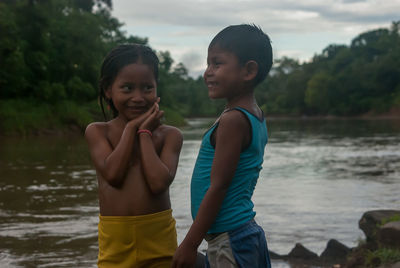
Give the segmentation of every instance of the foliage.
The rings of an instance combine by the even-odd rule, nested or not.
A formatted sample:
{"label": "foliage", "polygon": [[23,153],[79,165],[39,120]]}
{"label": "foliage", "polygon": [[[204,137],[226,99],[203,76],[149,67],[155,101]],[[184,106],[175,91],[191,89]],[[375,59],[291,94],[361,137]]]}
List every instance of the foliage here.
{"label": "foliage", "polygon": [[0,100],[0,133],[10,134],[17,133],[24,135],[35,133],[39,133],[45,130],[56,129],[67,129],[72,126],[76,126],[83,130],[93,120],[93,116],[91,112],[93,104],[91,102],[84,105],[79,105],[72,101],[61,101],[56,104],[41,103],[32,98],[20,100],[15,99],[7,100]]}
{"label": "foliage", "polygon": [[400,214],[395,214],[397,215],[394,215],[390,217],[383,219],[381,221],[378,225],[378,226],[382,226],[386,224],[387,223],[391,222],[400,221]]}
{"label": "foliage", "polygon": [[[2,35],[0,41],[0,99],[5,106],[0,109],[0,117],[4,119],[0,124],[1,133],[10,130],[19,132],[34,131],[39,128],[57,127],[62,123],[69,124],[74,123],[81,127],[88,122],[101,119],[100,107],[93,109],[93,104],[97,98],[98,78],[100,66],[103,58],[112,47],[122,43],[134,43],[147,44],[147,39],[128,35],[120,28],[124,25],[111,15],[112,0],[50,0],[42,1],[18,0],[0,2],[0,31]],[[188,72],[184,65],[179,62],[174,68],[174,62],[168,51],[160,52],[160,81],[158,87],[167,121],[177,125],[184,124],[183,116],[202,116],[213,115],[220,110],[221,105],[208,102],[207,91],[201,79],[194,79],[188,76]],[[89,103],[91,108],[89,113],[84,109]]]}
{"label": "foliage", "polygon": [[315,55],[311,61],[301,64],[292,59],[284,58],[277,60],[268,78],[256,90],[257,99],[265,112],[276,114],[293,114],[324,115],[329,114],[343,116],[357,115],[369,112],[380,113],[386,112],[393,108],[400,107],[400,47],[400,35],[399,28],[400,22],[393,22],[390,29],[378,29],[362,33],[353,39],[350,46],[342,45],[330,45],[323,50],[321,54]]}
{"label": "foliage", "polygon": [[377,249],[379,250],[372,251],[368,251],[366,255],[366,263],[365,263],[367,267],[376,267],[387,264],[392,264],[397,262],[400,261],[400,252],[398,249],[382,248]]}
{"label": "foliage", "polygon": [[164,119],[166,124],[177,126],[181,126],[185,125],[185,121],[183,117],[176,111],[167,107],[162,107],[161,105],[161,108],[164,112]]}
{"label": "foliage", "polygon": [[[24,0],[5,0],[0,2],[0,101],[2,105],[0,109],[0,129],[2,133],[9,130],[23,132],[43,128],[60,127],[64,124],[75,124],[82,128],[90,121],[101,119],[100,107],[94,107],[97,95],[99,69],[103,58],[112,47],[122,43],[133,43],[148,44],[147,38],[127,35],[122,29],[123,23],[111,16],[112,0],[46,0],[42,1]],[[256,99],[266,114],[301,115],[356,115],[368,112],[382,113],[392,108],[400,109],[400,22],[393,22],[391,29],[378,29],[362,33],[353,39],[350,45],[330,45],[310,61],[302,64],[295,60],[285,57],[277,60],[268,78],[255,89]],[[194,117],[215,116],[223,110],[224,101],[210,101],[202,77],[195,78],[189,77],[187,68],[181,63],[175,63],[168,51],[158,51],[160,66],[158,93],[161,98],[161,105],[165,111],[167,122],[178,125],[184,124],[183,117]]]}

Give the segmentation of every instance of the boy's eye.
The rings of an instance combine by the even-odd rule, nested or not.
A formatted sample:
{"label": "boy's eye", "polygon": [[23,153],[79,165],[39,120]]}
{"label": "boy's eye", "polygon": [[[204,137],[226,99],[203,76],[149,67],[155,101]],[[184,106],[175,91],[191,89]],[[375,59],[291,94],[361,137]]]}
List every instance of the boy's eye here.
{"label": "boy's eye", "polygon": [[222,65],[222,61],[217,59],[216,59],[212,61],[211,65],[215,66],[216,67],[220,67],[218,66]]}

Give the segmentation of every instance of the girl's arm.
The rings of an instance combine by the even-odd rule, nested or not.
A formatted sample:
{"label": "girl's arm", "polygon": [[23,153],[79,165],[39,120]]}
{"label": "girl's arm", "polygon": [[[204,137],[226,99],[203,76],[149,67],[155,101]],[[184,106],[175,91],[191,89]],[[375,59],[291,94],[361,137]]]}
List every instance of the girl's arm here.
{"label": "girl's arm", "polygon": [[[141,152],[141,166],[142,164],[145,179],[150,189],[153,194],[159,194],[167,190],[175,176],[183,140],[181,132],[175,128],[169,128],[162,131],[161,135],[165,135],[164,142],[160,155],[157,154],[151,136],[147,133],[139,133],[139,141]],[[162,116],[162,112],[154,112],[140,127],[140,129],[153,129],[154,124],[158,124],[159,120]]]}
{"label": "girl's arm", "polygon": [[139,126],[158,106],[156,104],[148,111],[137,118],[128,122],[125,127],[118,143],[114,149],[112,147],[106,136],[105,128],[95,123],[88,126],[85,132],[85,136],[89,146],[91,157],[96,169],[107,182],[114,187],[118,187],[123,183],[129,164],[134,147],[136,132]]}
{"label": "girl's arm", "polygon": [[235,110],[224,114],[220,120],[216,135],[216,143],[215,154],[212,166],[211,175],[211,184],[201,203],[196,217],[185,238],[177,250],[174,257],[173,267],[193,267],[196,257],[198,247],[215,220],[219,211],[236,169],[244,142],[248,139],[248,133],[249,124],[241,112]]}

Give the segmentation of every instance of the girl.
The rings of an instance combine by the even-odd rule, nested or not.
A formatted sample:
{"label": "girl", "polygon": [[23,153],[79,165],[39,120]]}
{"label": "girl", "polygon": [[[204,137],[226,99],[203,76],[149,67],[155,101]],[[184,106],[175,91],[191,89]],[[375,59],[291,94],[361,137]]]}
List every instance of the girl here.
{"label": "girl", "polygon": [[177,128],[159,123],[164,111],[159,110],[159,99],[156,93],[158,74],[158,58],[150,48],[142,45],[131,44],[117,46],[105,58],[101,68],[100,87],[100,103],[104,115],[103,100],[112,111],[114,118],[107,122],[98,122],[90,124],[87,128],[85,134],[91,157],[97,172],[100,210],[98,229],[99,250],[98,259],[98,267],[170,267],[173,255],[177,245],[176,229],[169,198],[169,187],[175,175],[182,143],[182,134]]}

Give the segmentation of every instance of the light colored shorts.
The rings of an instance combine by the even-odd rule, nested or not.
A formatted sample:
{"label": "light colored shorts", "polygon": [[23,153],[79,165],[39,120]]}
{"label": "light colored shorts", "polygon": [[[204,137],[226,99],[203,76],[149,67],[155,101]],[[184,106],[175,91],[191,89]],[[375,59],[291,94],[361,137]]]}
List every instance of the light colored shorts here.
{"label": "light colored shorts", "polygon": [[98,261],[98,267],[119,267],[123,268],[132,267],[144,267],[148,268],[153,267],[170,267],[171,265],[173,256],[177,247],[177,236],[175,226],[175,221],[172,215],[172,209],[152,214],[136,216],[99,216],[98,233],[99,248]]}
{"label": "light colored shorts", "polygon": [[232,231],[216,234],[210,234],[205,237],[208,243],[206,267],[217,268],[270,268],[271,266],[270,258],[264,231],[253,219],[238,228]]}

